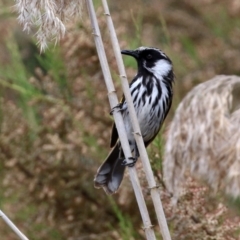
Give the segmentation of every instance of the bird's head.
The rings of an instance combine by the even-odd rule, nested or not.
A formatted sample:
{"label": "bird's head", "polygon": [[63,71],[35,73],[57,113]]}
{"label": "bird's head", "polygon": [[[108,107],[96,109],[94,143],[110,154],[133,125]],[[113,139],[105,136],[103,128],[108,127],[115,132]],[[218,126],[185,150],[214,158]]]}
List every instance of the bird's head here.
{"label": "bird's head", "polygon": [[169,73],[173,71],[172,63],[168,56],[160,50],[156,48],[146,47],[140,47],[135,50],[122,50],[121,53],[127,55],[129,55],[135,58],[138,64],[138,73],[142,73],[146,72],[151,73],[157,77],[162,77],[169,74]]}

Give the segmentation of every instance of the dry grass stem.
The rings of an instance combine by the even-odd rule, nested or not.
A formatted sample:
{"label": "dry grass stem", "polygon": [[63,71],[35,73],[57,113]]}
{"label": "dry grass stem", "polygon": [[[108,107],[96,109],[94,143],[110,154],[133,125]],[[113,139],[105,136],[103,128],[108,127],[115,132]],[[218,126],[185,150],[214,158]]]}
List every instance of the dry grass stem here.
{"label": "dry grass stem", "polygon": [[[97,20],[96,15],[93,4],[91,0],[86,0],[93,30],[94,39],[98,54],[101,66],[105,81],[107,87],[109,100],[111,108],[115,107],[118,103],[116,92],[113,83],[105,52]],[[128,168],[131,182],[132,184],[137,201],[142,218],[144,226],[145,233],[148,240],[152,240],[156,239],[152,226],[148,211],[146,205],[140,185],[135,167]],[[121,144],[124,154],[127,159],[132,156],[123,121],[121,113],[117,111],[113,112],[114,119],[118,133]]]}
{"label": "dry grass stem", "polygon": [[215,191],[220,190],[235,197],[240,196],[240,108],[240,78],[236,76],[229,76],[219,75],[208,81],[198,85],[190,92],[187,95],[179,105],[169,130],[165,151],[164,173],[166,184],[170,191],[177,197],[181,194],[181,189],[188,173],[207,182]]}
{"label": "dry grass stem", "polygon": [[16,234],[21,240],[28,240],[28,239],[15,225],[0,209],[0,216],[4,221]]}
{"label": "dry grass stem", "polygon": [[47,46],[47,41],[53,41],[57,42],[64,36],[65,32],[65,27],[63,23],[67,19],[80,14],[82,1],[80,0],[70,1],[72,0],[39,0],[41,1],[33,0],[16,0],[16,4],[15,7],[19,15],[18,18],[19,22],[23,25],[23,29],[29,32],[33,27],[37,27],[36,37],[40,46],[41,51],[45,50]]}
{"label": "dry grass stem", "polygon": [[170,240],[171,238],[167,224],[161,201],[160,194],[157,187],[156,188],[156,183],[147,153],[142,137],[137,117],[135,111],[132,99],[129,88],[129,86],[122,58],[118,41],[115,30],[109,10],[108,5],[106,0],[102,0],[103,6],[107,20],[108,27],[115,56],[117,63],[120,76],[122,84],[123,91],[127,102],[130,116],[132,124],[134,131],[134,136],[137,143],[145,174],[148,181],[149,188],[151,189],[151,195],[154,205],[160,229],[164,240]]}

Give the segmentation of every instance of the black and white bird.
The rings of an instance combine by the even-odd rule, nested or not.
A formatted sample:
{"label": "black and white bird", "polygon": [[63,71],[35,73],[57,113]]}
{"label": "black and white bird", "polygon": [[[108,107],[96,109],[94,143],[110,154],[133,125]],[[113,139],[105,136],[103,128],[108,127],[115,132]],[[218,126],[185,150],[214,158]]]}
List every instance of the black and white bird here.
{"label": "black and white bird", "polygon": [[[135,50],[123,50],[121,53],[135,58],[138,65],[138,72],[130,84],[130,90],[138,120],[142,136],[146,147],[151,143],[158,133],[168,113],[171,106],[173,94],[172,88],[174,77],[172,62],[167,55],[157,48],[145,47],[140,47]],[[94,182],[96,188],[102,187],[108,195],[117,192],[123,178],[125,167],[134,165],[139,155],[135,140],[133,134],[133,128],[130,119],[127,104],[123,96],[123,98],[118,107],[122,114],[129,143],[133,154],[132,163],[130,164],[125,158],[122,150],[120,141],[118,139],[118,133],[115,124],[113,126],[110,146],[113,148],[104,162],[99,168],[95,177]]]}

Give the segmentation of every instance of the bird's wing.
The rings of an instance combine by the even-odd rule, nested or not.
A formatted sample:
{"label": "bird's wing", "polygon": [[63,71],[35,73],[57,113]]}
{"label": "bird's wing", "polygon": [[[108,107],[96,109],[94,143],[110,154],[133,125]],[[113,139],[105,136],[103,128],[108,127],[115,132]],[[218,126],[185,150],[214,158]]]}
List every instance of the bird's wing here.
{"label": "bird's wing", "polygon": [[[112,127],[112,131],[111,138],[110,146],[111,148],[114,147],[118,139],[118,134],[117,129],[115,123],[114,123]],[[125,99],[124,94],[119,104],[120,109],[122,108],[124,101],[125,103]]]}
{"label": "bird's wing", "polygon": [[170,98],[169,103],[165,112],[165,114],[160,125],[159,124],[159,128],[155,135],[149,140],[144,142],[146,148],[151,142],[152,142],[159,132],[162,126],[162,125],[168,114],[172,104],[172,98]]}
{"label": "bird's wing", "polygon": [[110,146],[111,148],[114,147],[118,139],[118,134],[115,123],[114,123],[112,127],[112,131],[111,138]]}

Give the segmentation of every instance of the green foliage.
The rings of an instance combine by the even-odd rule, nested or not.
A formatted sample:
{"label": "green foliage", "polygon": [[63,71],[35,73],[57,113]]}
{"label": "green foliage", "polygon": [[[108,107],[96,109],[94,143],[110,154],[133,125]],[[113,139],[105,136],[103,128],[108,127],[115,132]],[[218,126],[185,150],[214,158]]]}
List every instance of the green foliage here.
{"label": "green foliage", "polygon": [[131,15],[132,21],[134,25],[135,32],[135,36],[134,41],[133,40],[130,44],[131,49],[137,48],[137,47],[142,45],[142,40],[141,35],[143,24],[143,16],[142,12],[137,12],[137,18],[134,14],[132,10],[131,12]]}
{"label": "green foliage", "polygon": [[[239,18],[234,18],[229,16],[229,14],[226,10],[226,9],[221,6],[219,6],[219,9],[217,14],[207,12],[206,13],[204,16],[204,19],[209,27],[210,27],[212,33],[216,36],[220,38],[226,40],[224,41],[229,41],[229,34],[235,27],[238,28],[240,27],[240,22]],[[211,16],[214,14],[214,18]]]}
{"label": "green foliage", "polygon": [[126,240],[139,239],[141,238],[134,227],[132,221],[132,217],[128,215],[125,213],[123,214],[122,210],[119,208],[115,201],[112,197],[110,197],[108,198],[111,204],[113,211],[118,219],[120,231],[119,232],[120,235],[122,240]]}
{"label": "green foliage", "polygon": [[153,168],[156,172],[159,171],[162,173],[162,168],[163,156],[162,158],[164,151],[164,140],[163,136],[164,130],[164,126],[163,126],[159,133],[156,137],[151,145],[150,149],[151,149],[150,155],[152,160],[152,166]]}
{"label": "green foliage", "polygon": [[231,208],[238,213],[239,216],[240,214],[240,197],[234,198],[233,198],[229,196],[228,196],[226,200],[228,205],[229,205],[230,209]]}
{"label": "green foliage", "polygon": [[60,50],[59,47],[53,47],[55,48],[51,48],[47,49],[45,53],[41,55],[37,55],[36,57],[38,60],[44,72],[50,74],[53,79],[57,84],[57,86],[61,93],[61,97],[69,101],[71,97],[71,93],[69,85],[70,83],[67,78],[66,68],[62,58],[60,54]]}
{"label": "green foliage", "polygon": [[168,30],[167,23],[165,19],[161,14],[159,18],[160,19],[161,27],[162,34],[160,34],[161,36],[161,43],[167,46],[170,46],[171,42],[171,38],[170,34]]}
{"label": "green foliage", "polygon": [[21,107],[28,121],[30,127],[32,130],[31,135],[33,138],[38,128],[38,119],[37,115],[36,110],[29,105],[29,102],[40,94],[40,91],[37,89],[28,81],[29,75],[23,63],[16,43],[13,39],[9,39],[7,43],[7,47],[10,53],[11,65],[2,66],[0,69],[0,84],[4,87],[10,88],[17,95],[12,97],[14,98],[17,97],[19,106]]}
{"label": "green foliage", "polygon": [[188,37],[187,36],[183,36],[181,39],[181,43],[182,43],[184,49],[191,59],[195,61],[195,63],[199,66],[201,66],[201,60],[199,58],[198,54],[197,54],[194,42]]}

